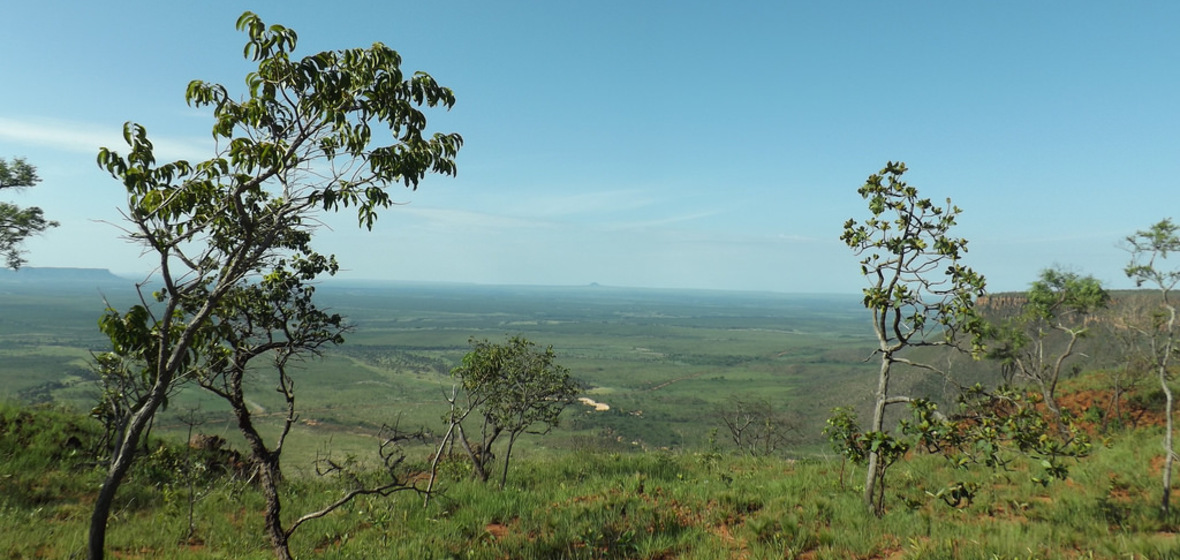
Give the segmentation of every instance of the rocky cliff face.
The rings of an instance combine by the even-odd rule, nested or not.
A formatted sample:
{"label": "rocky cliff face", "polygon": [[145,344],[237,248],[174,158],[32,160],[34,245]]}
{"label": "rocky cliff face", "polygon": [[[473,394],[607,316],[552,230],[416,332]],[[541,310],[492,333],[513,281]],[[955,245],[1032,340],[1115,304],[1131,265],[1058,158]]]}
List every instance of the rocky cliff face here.
{"label": "rocky cliff face", "polygon": [[1027,301],[1025,294],[1020,292],[1006,292],[1008,293],[990,294],[978,298],[976,305],[977,309],[982,312],[985,316],[1010,316],[1018,313]]}
{"label": "rocky cliff face", "polygon": [[[1091,333],[1099,337],[1108,336],[1110,332],[1125,330],[1131,326],[1149,325],[1153,314],[1160,312],[1160,296],[1157,291],[1147,290],[1121,290],[1110,292],[1111,300],[1106,308],[1086,316],[1083,323],[1087,327],[1106,327],[1109,331]],[[1008,292],[988,295],[977,299],[977,308],[988,319],[999,320],[1019,314],[1028,300],[1022,292]]]}

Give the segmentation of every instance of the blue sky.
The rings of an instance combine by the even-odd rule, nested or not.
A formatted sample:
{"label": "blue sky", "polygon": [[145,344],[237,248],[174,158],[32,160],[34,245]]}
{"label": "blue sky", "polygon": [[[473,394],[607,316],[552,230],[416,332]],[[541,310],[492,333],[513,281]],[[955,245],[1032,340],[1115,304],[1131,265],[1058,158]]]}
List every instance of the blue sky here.
{"label": "blue sky", "polygon": [[102,267],[124,274],[147,272],[153,264],[120,238],[121,187],[94,164],[98,146],[120,147],[123,121],[145,125],[164,158],[204,159],[211,155],[209,112],[186,107],[182,96],[190,79],[218,82],[239,93],[248,70],[234,21],[246,8],[299,32],[301,54],[382,42],[401,52],[405,70],[424,70],[457,93],[458,104],[450,113],[430,113],[432,128],[464,135],[457,178],[429,178],[416,193],[393,187],[401,205],[386,212],[372,232],[357,231],[351,219],[330,219],[316,246],[339,255],[344,278],[552,285],[600,284],[647,287],[856,293],[864,284],[854,258],[838,239],[844,221],[868,213],[855,189],[890,159],[908,163],[907,181],[936,201],[949,197],[964,210],[957,234],[970,240],[969,264],[988,277],[992,291],[1024,289],[1043,267],[1058,265],[1124,288],[1122,238],[1173,215],[1180,170],[1180,69],[1180,2],[692,2],[688,1],[382,2],[49,2],[10,3],[0,41],[5,85],[0,88],[0,157],[23,156],[40,168],[43,184],[6,200],[40,206],[62,226],[29,243],[29,265]]}

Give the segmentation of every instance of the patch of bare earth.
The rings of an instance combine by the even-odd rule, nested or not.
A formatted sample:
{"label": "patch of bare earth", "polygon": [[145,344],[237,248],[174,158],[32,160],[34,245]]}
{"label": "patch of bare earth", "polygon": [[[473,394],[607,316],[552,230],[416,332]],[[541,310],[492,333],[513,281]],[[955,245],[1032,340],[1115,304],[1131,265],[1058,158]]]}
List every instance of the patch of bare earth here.
{"label": "patch of bare earth", "polygon": [[484,528],[485,532],[495,539],[498,540],[503,538],[510,534],[510,530],[509,526],[501,523],[496,523],[488,523]]}
{"label": "patch of bare earth", "polygon": [[[1096,422],[1082,420],[1090,409],[1094,409],[1113,414],[1115,409],[1112,405],[1113,391],[1109,389],[1088,389],[1064,394],[1057,397],[1058,404],[1064,410],[1070,411],[1079,425],[1090,435],[1094,435],[1101,431],[1102,425]],[[1120,398],[1117,409],[1122,415],[1124,420],[1134,427],[1153,426],[1163,426],[1165,418],[1161,411],[1154,411],[1135,406],[1127,394],[1123,394]]]}

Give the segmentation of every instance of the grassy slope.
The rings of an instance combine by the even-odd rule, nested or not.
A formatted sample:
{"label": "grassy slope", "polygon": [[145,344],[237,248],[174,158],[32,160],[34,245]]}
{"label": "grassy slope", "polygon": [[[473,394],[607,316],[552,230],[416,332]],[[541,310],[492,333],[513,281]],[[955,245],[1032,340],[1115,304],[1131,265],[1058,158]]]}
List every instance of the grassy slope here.
{"label": "grassy slope", "polygon": [[[518,463],[503,492],[456,477],[446,480],[445,491],[424,508],[418,495],[406,492],[387,499],[363,499],[327,518],[311,522],[298,532],[294,542],[298,556],[322,558],[1131,558],[1159,558],[1180,553],[1175,520],[1159,521],[1154,508],[1158,494],[1158,429],[1129,431],[1074,466],[1071,479],[1041,488],[1020,471],[1005,473],[948,471],[940,457],[917,457],[891,470],[890,512],[879,521],[863,513],[856,481],[860,471],[849,473],[840,484],[840,462],[740,458],[720,453],[570,453]],[[93,436],[85,419],[57,412],[4,406],[0,414],[0,547],[6,558],[66,558],[82,549],[90,502],[101,475],[84,453]],[[195,533],[188,535],[188,491],[183,450],[163,448],[144,461],[122,492],[111,526],[110,549],[119,558],[270,558],[260,527],[262,500],[255,488],[237,480],[196,478]],[[341,487],[332,480],[295,479],[285,488],[288,514],[314,509],[339,495]],[[952,509],[924,494],[963,477],[985,485],[975,503]],[[61,441],[77,437],[83,444],[67,450]]]}

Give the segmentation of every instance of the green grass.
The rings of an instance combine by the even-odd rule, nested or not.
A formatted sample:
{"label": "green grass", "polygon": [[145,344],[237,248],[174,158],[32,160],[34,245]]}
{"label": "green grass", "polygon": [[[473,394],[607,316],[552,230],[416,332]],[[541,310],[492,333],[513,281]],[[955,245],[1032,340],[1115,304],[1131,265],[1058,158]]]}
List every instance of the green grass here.
{"label": "green grass", "polygon": [[[1025,471],[951,470],[940,456],[918,456],[897,465],[890,473],[887,514],[879,520],[864,512],[858,485],[863,473],[852,468],[840,483],[840,462],[742,458],[719,452],[675,452],[619,453],[584,451],[542,454],[517,462],[504,491],[466,479],[461,468],[445,468],[441,489],[424,508],[421,495],[407,491],[388,498],[361,498],[328,517],[308,523],[294,536],[293,551],[304,558],[692,558],[941,558],[967,559],[1086,558],[1167,558],[1180,554],[1179,517],[1157,517],[1158,473],[1151,471],[1159,430],[1126,431],[1073,466],[1071,479],[1044,487],[1031,482]],[[67,558],[82,549],[90,504],[102,469],[88,463],[85,452],[62,453],[61,439],[75,437],[88,444],[95,434],[86,419],[51,409],[29,409],[6,405],[0,409],[0,481],[7,485],[0,495],[0,548],[11,557]],[[190,535],[187,515],[189,499],[183,448],[158,448],[137,467],[120,493],[110,527],[109,550],[121,558],[270,558],[261,527],[262,499],[257,489],[242,481],[212,477],[195,478],[194,533]],[[293,477],[282,487],[286,517],[316,509],[339,495],[344,486],[332,479]],[[951,508],[926,494],[959,479],[980,483],[982,489],[973,503]]]}

